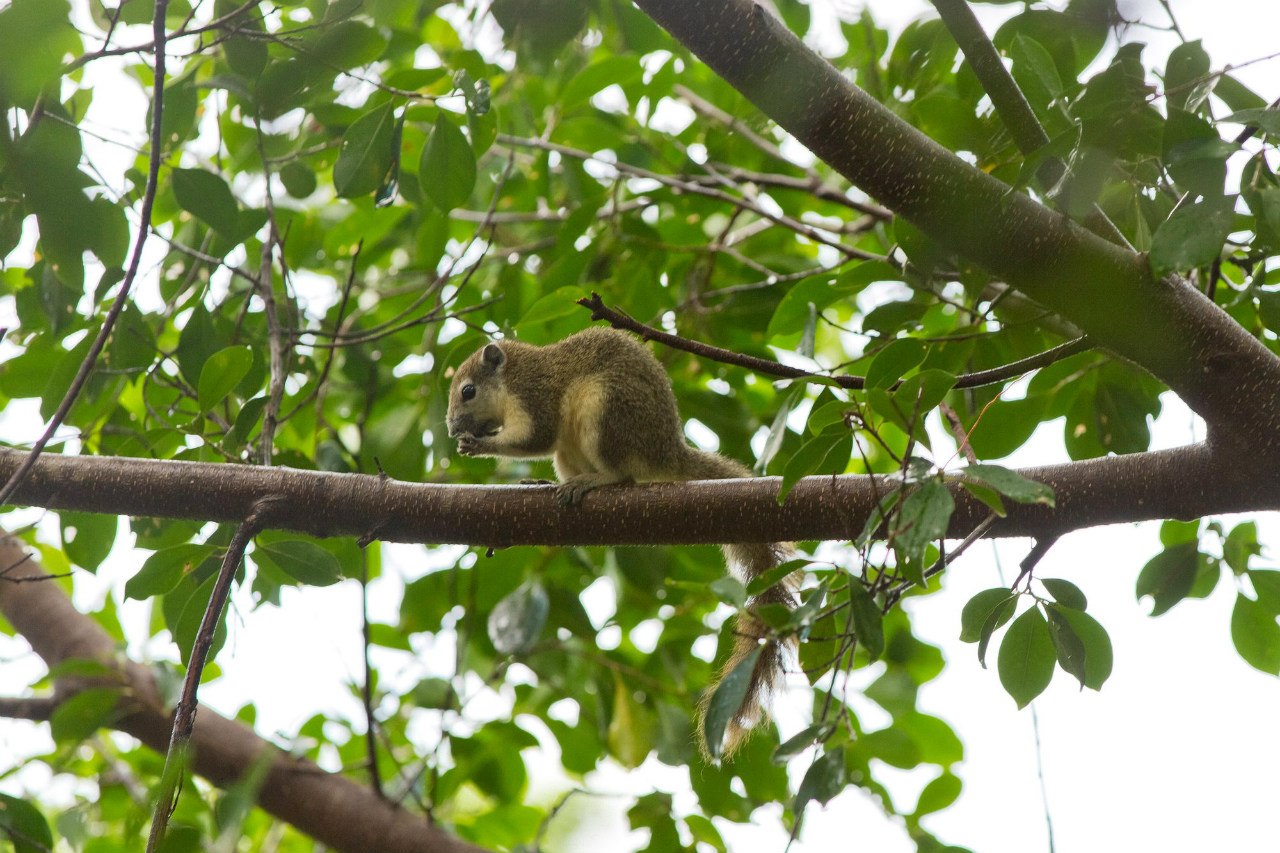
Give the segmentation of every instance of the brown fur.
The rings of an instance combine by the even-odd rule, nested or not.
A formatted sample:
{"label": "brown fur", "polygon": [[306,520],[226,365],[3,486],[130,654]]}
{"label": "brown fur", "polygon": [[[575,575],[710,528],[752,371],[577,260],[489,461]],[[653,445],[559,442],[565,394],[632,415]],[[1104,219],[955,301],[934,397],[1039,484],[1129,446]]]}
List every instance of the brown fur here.
{"label": "brown fur", "polygon": [[[592,328],[545,347],[505,340],[485,346],[463,362],[452,379],[447,417],[450,436],[458,440],[459,452],[466,455],[553,459],[560,482],[558,494],[563,503],[578,503],[593,488],[620,483],[751,477],[750,470],[736,461],[688,446],[667,373],[648,350],[628,334],[612,329]],[[767,718],[764,704],[784,672],[786,649],[748,609],[738,617],[734,650],[720,673],[721,678],[763,641],[766,646],[754,671],[748,695],[727,729],[724,754],[729,755],[754,726]],[[790,548],[785,544],[732,544],[723,546],[731,570],[745,583],[781,563]],[[760,594],[752,604],[776,603],[794,607],[794,585],[789,579]],[[471,400],[464,399],[464,388],[475,388]]]}

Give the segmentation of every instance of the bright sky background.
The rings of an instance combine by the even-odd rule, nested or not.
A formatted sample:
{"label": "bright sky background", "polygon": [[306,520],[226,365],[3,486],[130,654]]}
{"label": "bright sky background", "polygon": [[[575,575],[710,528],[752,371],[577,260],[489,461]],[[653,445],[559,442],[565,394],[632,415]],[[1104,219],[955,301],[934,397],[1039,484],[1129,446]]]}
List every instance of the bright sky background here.
{"label": "bright sky background", "polygon": [[[1273,848],[1280,833],[1277,805],[1280,740],[1274,721],[1280,702],[1280,681],[1253,670],[1236,655],[1228,631],[1235,586],[1225,578],[1209,600],[1184,602],[1157,620],[1145,616],[1151,605],[1134,600],[1136,572],[1158,548],[1156,524],[1107,527],[1072,534],[1056,544],[1037,569],[1037,576],[1070,578],[1088,594],[1090,610],[1111,632],[1116,668],[1102,692],[1078,691],[1062,672],[1036,702],[1045,786],[1059,852],[1151,849],[1171,852]],[[1009,580],[1029,541],[977,544],[947,575],[942,594],[909,600],[915,631],[943,649],[949,665],[921,694],[921,709],[947,719],[965,743],[966,759],[957,770],[966,787],[957,804],[925,822],[942,840],[986,853],[1048,850],[1031,712],[1018,712],[993,671],[979,668],[974,648],[958,642],[960,608],[976,591],[1001,584],[996,554]],[[201,699],[227,714],[251,699],[257,703],[260,734],[288,731],[319,710],[360,718],[362,711],[347,686],[360,672],[359,589],[352,583],[285,593],[282,607],[253,610],[248,595],[236,594],[228,645],[219,658],[224,676],[201,688]],[[1272,0],[1172,0],[1172,8],[1187,35],[1201,38],[1216,66],[1262,58],[1280,49],[1280,7]],[[604,796],[576,799],[574,808],[593,811],[587,831],[573,835],[571,850],[594,851],[643,846],[641,834],[626,837],[627,794],[680,785],[684,773],[651,760],[637,774],[606,768],[587,781]],[[889,823],[862,792],[853,788],[822,809],[811,807],[799,853],[853,848],[889,853],[914,850],[902,829]],[[371,587],[373,618],[394,623],[402,579],[416,577],[437,561],[410,546],[389,546],[386,576]],[[110,589],[115,597],[145,556],[120,547],[96,577],[79,574],[75,598],[83,608],[94,608]],[[781,851],[787,843],[775,811],[763,810],[756,826],[721,825],[734,851]],[[451,657],[445,649],[420,645],[417,657],[375,648],[385,683],[412,683],[428,672],[427,660]],[[51,747],[45,730],[0,720],[0,766]],[[1194,417],[1177,401],[1169,398],[1155,430],[1157,446],[1174,446],[1196,439]],[[1059,422],[1042,428],[1010,465],[1065,460]],[[145,644],[147,609],[135,601],[120,606],[137,654],[173,658],[168,642]],[[878,0],[868,3],[877,21],[892,31],[930,8],[923,0]],[[41,668],[18,641],[0,641],[8,684],[27,683]],[[1280,94],[1280,59],[1241,68],[1236,74],[1268,100]],[[900,807],[909,808],[930,774],[885,770]],[[12,406],[0,416],[0,430],[10,441],[36,432],[27,408]],[[1148,59],[1160,66],[1175,42],[1164,32],[1135,27],[1125,37],[1149,42]],[[549,762],[533,762],[534,790],[550,799],[566,785]],[[0,781],[0,791],[41,790],[48,776],[36,769]],[[1120,3],[1126,17],[1164,24],[1166,20],[1158,2]],[[888,716],[864,699],[854,704],[867,728],[879,727]],[[1020,5],[976,6],[990,30]],[[1264,544],[1280,542],[1276,514],[1258,515]],[[120,87],[128,102],[143,103],[135,87]],[[11,304],[0,303],[0,322],[11,325]],[[834,0],[842,8],[859,10],[857,0]],[[433,733],[419,729],[414,735],[429,745]],[[45,520],[49,540],[56,541],[56,526]],[[791,732],[803,724],[782,715]],[[94,157],[113,159],[107,148]],[[66,796],[66,784],[50,790]],[[791,703],[804,705],[802,690]]]}

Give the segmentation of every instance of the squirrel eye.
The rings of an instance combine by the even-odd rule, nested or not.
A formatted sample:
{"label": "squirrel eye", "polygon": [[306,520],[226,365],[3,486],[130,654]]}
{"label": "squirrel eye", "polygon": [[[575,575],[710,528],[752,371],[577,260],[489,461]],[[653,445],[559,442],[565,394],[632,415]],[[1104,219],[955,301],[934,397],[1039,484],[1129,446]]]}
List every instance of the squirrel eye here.
{"label": "squirrel eye", "polygon": [[464,401],[469,401],[475,398],[477,389],[474,384],[465,384],[461,391],[461,396]]}

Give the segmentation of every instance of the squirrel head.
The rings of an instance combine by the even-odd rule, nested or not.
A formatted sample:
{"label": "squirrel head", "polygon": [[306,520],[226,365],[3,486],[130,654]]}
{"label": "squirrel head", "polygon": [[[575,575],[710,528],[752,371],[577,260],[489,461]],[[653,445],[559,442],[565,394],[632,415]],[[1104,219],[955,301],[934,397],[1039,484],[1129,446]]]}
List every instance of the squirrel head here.
{"label": "squirrel head", "polygon": [[503,430],[508,399],[503,380],[503,370],[507,356],[498,344],[490,343],[468,357],[456,371],[451,382],[447,415],[448,434],[452,438],[492,438]]}

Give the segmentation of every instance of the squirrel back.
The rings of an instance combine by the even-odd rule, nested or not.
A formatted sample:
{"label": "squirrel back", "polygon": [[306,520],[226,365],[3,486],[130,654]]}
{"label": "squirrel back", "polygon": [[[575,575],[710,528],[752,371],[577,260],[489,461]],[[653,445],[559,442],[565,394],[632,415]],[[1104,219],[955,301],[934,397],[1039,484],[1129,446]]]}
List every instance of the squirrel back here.
{"label": "squirrel back", "polygon": [[[648,349],[625,332],[592,327],[551,345],[539,346],[508,340],[487,344],[463,362],[452,377],[447,419],[449,432],[464,455],[552,459],[560,482],[556,491],[562,503],[577,504],[590,490],[616,483],[750,478],[750,470],[737,461],[690,446],[685,439],[675,397],[667,373]],[[733,652],[719,674],[721,679],[756,648],[763,645],[746,698],[727,728],[724,753],[729,754],[753,726],[765,719],[764,702],[785,670],[786,648],[751,612],[751,605],[769,603],[795,606],[792,581],[781,582],[758,596],[737,619]],[[745,584],[786,559],[788,544],[747,543],[722,546],[731,569]],[[701,710],[713,693],[708,689]]]}

